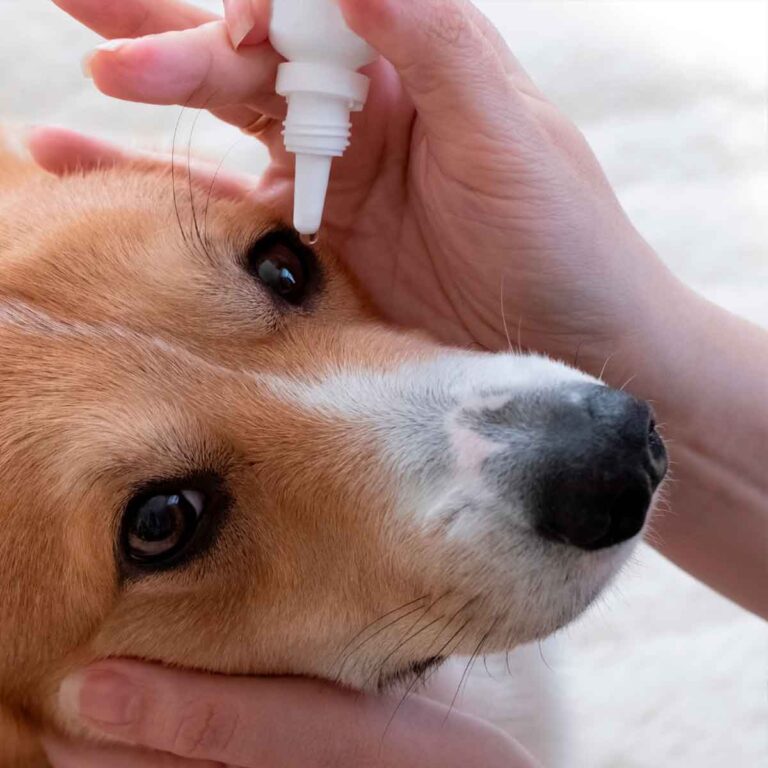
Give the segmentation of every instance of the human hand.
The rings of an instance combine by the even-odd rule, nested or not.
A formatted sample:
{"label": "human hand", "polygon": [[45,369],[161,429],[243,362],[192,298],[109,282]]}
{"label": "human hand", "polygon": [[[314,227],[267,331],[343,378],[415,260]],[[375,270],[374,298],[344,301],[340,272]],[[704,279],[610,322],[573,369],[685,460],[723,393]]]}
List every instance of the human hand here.
{"label": "human hand", "polygon": [[338,689],[326,683],[301,679],[217,677],[124,661],[112,661],[96,664],[62,685],[61,703],[91,731],[129,746],[109,748],[70,744],[50,737],[44,744],[53,768],[184,768],[227,766],[234,768],[312,768],[323,766],[338,768],[413,768],[482,766],[486,768],[534,768],[535,762],[508,737],[491,725],[418,696],[408,696],[398,708],[398,699],[368,696]]}
{"label": "human hand", "polygon": [[[366,111],[356,118],[351,150],[335,164],[322,237],[342,256],[389,321],[425,329],[445,342],[501,349],[516,343],[569,360],[578,354],[580,366],[596,374],[607,357],[642,333],[643,318],[676,300],[678,284],[631,226],[582,135],[536,88],[490,23],[465,0],[338,0],[349,24],[386,57],[369,68],[373,86]],[[242,128],[263,113],[276,120],[262,135],[273,159],[256,193],[288,212],[292,195],[292,162],[283,150],[279,122],[285,107],[272,88],[279,58],[266,41],[269,4],[260,0],[226,3],[229,33],[244,44],[235,53],[223,21],[175,0],[55,0],[61,7],[106,37],[153,35],[95,54],[89,62],[94,80],[103,92],[123,99],[204,107]],[[51,170],[124,160],[124,153],[75,136],[42,131],[31,144],[40,162]],[[622,368],[614,364],[610,372],[623,377]]]}

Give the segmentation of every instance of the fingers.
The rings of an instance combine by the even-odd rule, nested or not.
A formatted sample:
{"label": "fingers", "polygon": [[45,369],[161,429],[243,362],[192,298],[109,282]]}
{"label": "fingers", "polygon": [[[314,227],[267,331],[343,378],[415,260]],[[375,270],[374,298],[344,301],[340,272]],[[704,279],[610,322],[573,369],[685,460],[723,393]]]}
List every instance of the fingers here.
{"label": "fingers", "polygon": [[340,0],[341,8],[350,27],[370,43],[395,66],[420,115],[432,133],[457,141],[470,136],[476,125],[509,129],[510,121],[519,115],[522,102],[509,73],[512,68],[518,76],[525,77],[512,58],[505,59],[500,53],[498,38],[493,39],[486,33],[490,24],[468,0],[421,0],[417,3],[410,0]]}
{"label": "fingers", "polygon": [[178,0],[53,0],[56,5],[102,36],[109,38],[131,38],[174,30],[188,29],[214,20],[216,16],[192,5]]}
{"label": "fingers", "polygon": [[[166,155],[127,151],[118,146],[62,128],[46,127],[33,130],[27,137],[27,145],[33,158],[42,168],[55,175],[62,176],[105,168],[125,166],[166,172],[170,169],[171,161]],[[213,196],[241,200],[253,194],[256,186],[255,180],[224,171],[216,166],[184,157],[185,171],[188,161],[194,181],[210,189]]]}
{"label": "fingers", "polygon": [[47,736],[43,741],[45,751],[53,768],[136,768],[140,766],[144,768],[224,768],[221,763],[206,761],[197,761],[193,763],[173,755],[126,748],[105,749],[72,744]]}
{"label": "fingers", "polygon": [[394,718],[397,700],[359,695],[316,681],[297,679],[255,679],[211,676],[120,661],[100,663],[64,682],[59,700],[64,708],[76,712],[87,727],[123,742],[195,760],[208,760],[253,768],[279,765],[283,768],[309,768],[326,765],[348,768],[369,764],[385,768],[456,768],[471,765],[509,768],[532,765],[529,758],[492,726],[455,712],[446,724],[446,708],[416,696],[407,697]]}
{"label": "fingers", "polygon": [[223,0],[224,4],[226,23],[233,46],[237,48],[241,45],[251,45],[260,43],[267,39],[271,7],[270,0]]}
{"label": "fingers", "polygon": [[127,162],[128,154],[119,147],[101,141],[66,129],[45,127],[34,129],[27,135],[26,142],[34,161],[45,170],[56,175],[65,175],[76,172],[92,170],[100,166],[109,167]]}
{"label": "fingers", "polygon": [[85,65],[98,88],[108,95],[126,100],[160,104],[178,104],[190,107],[213,108],[235,104],[246,104],[269,116],[282,117],[285,109],[284,101],[274,91],[276,72],[280,58],[267,43],[246,47],[237,52],[232,49],[223,21],[215,21],[189,30],[170,32],[134,40],[114,40],[97,49]]}

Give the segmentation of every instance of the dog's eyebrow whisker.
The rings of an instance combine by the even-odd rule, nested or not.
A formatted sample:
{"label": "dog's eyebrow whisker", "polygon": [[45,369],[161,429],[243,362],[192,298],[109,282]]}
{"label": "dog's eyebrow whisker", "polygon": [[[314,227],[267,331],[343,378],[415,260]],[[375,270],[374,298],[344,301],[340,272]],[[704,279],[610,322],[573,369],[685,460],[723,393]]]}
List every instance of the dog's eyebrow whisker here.
{"label": "dog's eyebrow whisker", "polygon": [[196,114],[191,127],[187,144],[187,151],[186,155],[187,165],[187,178],[191,212],[192,218],[192,232],[196,236],[198,241],[206,254],[208,255],[202,238],[195,206],[194,189],[192,170],[192,146],[194,133],[203,110],[199,109]]}
{"label": "dog's eyebrow whisker", "polygon": [[180,233],[185,244],[188,244],[188,239],[182,223],[178,202],[178,197],[176,183],[176,149],[178,134],[183,116],[187,106],[183,106],[179,113],[173,133],[171,151],[171,181],[174,210]]}
{"label": "dog's eyebrow whisker", "polygon": [[[370,622],[351,638],[337,656],[332,666],[334,666],[341,661],[341,665],[337,676],[337,680],[341,673],[348,657],[342,658],[354,643],[367,631],[372,628],[380,622],[401,611],[427,599],[430,595],[424,595],[420,597],[403,604],[381,615],[371,622]],[[419,608],[408,612],[406,616],[410,615],[414,612]]]}
{"label": "dog's eyebrow whisker", "polygon": [[223,163],[231,150],[237,143],[236,141],[227,152],[219,165],[209,188],[205,204],[202,231],[195,203],[192,164],[192,149],[193,139],[200,117],[204,111],[208,111],[209,106],[214,96],[213,92],[197,112],[190,131],[187,147],[187,171],[190,201],[194,231],[201,249],[211,263],[216,264],[211,251],[211,242],[208,236],[208,212],[215,181]]}
{"label": "dog's eyebrow whisker", "polygon": [[244,135],[231,144],[231,145],[223,155],[214,172],[208,189],[205,206],[204,207],[202,232],[203,238],[209,248],[210,246],[210,240],[208,234],[208,230],[209,210],[215,186],[219,175],[226,161],[232,152],[246,137]]}

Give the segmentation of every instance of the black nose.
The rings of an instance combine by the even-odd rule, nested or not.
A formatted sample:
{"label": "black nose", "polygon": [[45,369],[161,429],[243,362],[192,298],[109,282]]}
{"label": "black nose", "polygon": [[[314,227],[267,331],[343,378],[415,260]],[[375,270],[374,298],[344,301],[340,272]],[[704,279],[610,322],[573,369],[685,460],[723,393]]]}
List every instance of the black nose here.
{"label": "black nose", "polygon": [[610,547],[636,536],[642,529],[655,491],[667,471],[667,459],[664,445],[656,430],[653,412],[648,404],[626,394],[605,387],[588,386],[566,393],[555,409],[545,460],[540,492],[535,514],[537,529],[546,537],[589,551]]}

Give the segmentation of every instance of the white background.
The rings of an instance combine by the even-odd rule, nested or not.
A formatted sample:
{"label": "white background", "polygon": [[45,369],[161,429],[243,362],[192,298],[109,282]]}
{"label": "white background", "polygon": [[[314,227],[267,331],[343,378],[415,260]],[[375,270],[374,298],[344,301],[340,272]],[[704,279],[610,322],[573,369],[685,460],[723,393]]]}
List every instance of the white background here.
{"label": "white background", "polygon": [[[766,154],[766,103],[768,4],[760,1],[645,0],[641,1],[501,0],[478,3],[502,29],[519,58],[541,86],[585,131],[635,223],[677,273],[712,299],[768,327],[768,166]],[[768,764],[766,681],[768,642],[765,625],[690,579],[648,549],[643,549],[607,599],[561,637],[562,655],[550,672],[562,683],[576,748],[567,764],[573,768],[753,768]],[[97,40],[45,0],[0,0],[0,120],[24,123],[58,123],[144,146],[167,148],[179,110],[122,104],[100,97],[80,73],[79,59]],[[228,164],[258,170],[265,156],[239,134],[202,117],[194,135],[197,150],[218,159],[235,143]]]}

